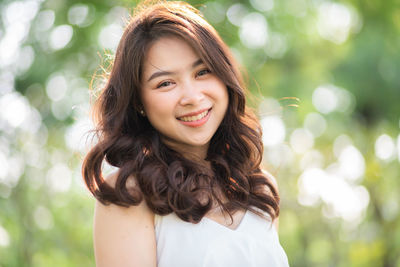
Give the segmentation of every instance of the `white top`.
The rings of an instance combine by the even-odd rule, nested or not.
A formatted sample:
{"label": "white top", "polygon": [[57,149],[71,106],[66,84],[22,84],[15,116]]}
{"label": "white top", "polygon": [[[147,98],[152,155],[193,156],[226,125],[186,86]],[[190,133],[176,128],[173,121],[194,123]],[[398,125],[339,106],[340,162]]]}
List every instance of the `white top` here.
{"label": "white top", "polygon": [[264,219],[250,211],[247,211],[244,216],[238,227],[234,230],[222,225],[209,218],[205,217],[197,224],[188,223],[178,218],[174,213],[164,216],[155,215],[155,228],[157,247],[157,267],[164,267],[263,267],[287,267],[289,266],[287,257],[279,242],[278,234],[271,220]]}

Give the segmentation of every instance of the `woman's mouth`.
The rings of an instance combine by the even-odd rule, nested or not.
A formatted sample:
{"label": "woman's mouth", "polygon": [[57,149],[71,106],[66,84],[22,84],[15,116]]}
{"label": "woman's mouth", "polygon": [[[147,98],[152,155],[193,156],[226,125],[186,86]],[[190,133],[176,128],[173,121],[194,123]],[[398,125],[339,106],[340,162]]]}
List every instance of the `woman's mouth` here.
{"label": "woman's mouth", "polygon": [[178,118],[178,119],[186,122],[190,122],[199,120],[203,118],[208,114],[209,110],[206,110],[201,113],[195,116],[186,116]]}
{"label": "woman's mouth", "polygon": [[208,120],[211,110],[212,109],[208,109],[196,115],[188,116],[184,116],[176,118],[183,124],[187,126],[194,127],[198,127],[203,125]]}

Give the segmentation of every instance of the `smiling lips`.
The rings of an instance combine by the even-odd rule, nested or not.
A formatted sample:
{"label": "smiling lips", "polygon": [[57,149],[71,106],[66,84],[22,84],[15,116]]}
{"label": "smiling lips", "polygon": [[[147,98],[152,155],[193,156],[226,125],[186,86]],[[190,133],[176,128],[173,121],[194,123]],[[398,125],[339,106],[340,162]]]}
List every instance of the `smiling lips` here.
{"label": "smiling lips", "polygon": [[181,117],[176,118],[181,122],[181,123],[187,126],[194,127],[199,127],[206,123],[208,120],[210,116],[210,113],[211,109],[207,109],[207,110],[200,111],[200,113],[196,112],[197,113],[191,113]]}

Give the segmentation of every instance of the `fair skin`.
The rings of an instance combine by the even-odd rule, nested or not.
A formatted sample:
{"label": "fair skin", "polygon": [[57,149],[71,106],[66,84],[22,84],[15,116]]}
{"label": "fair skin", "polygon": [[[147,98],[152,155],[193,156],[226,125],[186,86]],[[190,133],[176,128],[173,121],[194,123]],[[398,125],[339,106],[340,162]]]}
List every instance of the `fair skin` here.
{"label": "fair skin", "polygon": [[[114,267],[112,266],[126,267],[130,266],[135,267],[156,267],[156,243],[154,229],[154,215],[143,200],[138,206],[133,206],[126,208],[112,204],[105,206],[96,200],[94,219],[93,235],[95,258],[97,267]],[[111,186],[114,186],[117,176],[118,175],[114,174],[106,178],[106,182]]]}
{"label": "fair skin", "polygon": [[[228,104],[228,97],[227,88],[221,80],[209,71],[192,48],[180,39],[168,37],[160,39],[150,46],[143,67],[142,100],[146,116],[155,129],[158,130],[164,143],[185,155],[194,156],[201,159],[205,158],[210,140],[219,126],[225,114]],[[98,202],[96,203],[94,220],[94,244],[96,263],[97,267],[116,266],[156,266],[156,247],[154,227],[154,215],[143,200],[139,205],[126,208],[111,204],[106,206]],[[106,178],[107,183],[113,186],[116,179],[116,174]]]}
{"label": "fair skin", "polygon": [[226,112],[228,105],[228,93],[225,84],[209,70],[192,48],[184,41],[176,37],[163,37],[150,46],[146,59],[143,65],[142,94],[142,102],[146,116],[155,129],[160,133],[163,142],[184,155],[190,153],[201,159],[205,158],[211,138],[218,128]]}
{"label": "fair skin", "polygon": [[[227,88],[221,80],[209,71],[192,48],[184,41],[175,37],[163,37],[151,45],[147,53],[143,66],[142,99],[145,115],[153,126],[159,133],[164,143],[182,154],[199,159],[205,159],[210,141],[220,124],[225,114],[228,104],[228,95]],[[94,244],[96,263],[97,267],[116,266],[123,266],[147,267],[156,266],[156,244],[154,228],[154,215],[143,200],[139,205],[126,208],[111,204],[106,206],[98,202],[96,203],[94,221]],[[236,229],[243,218],[245,211],[239,211],[234,214],[232,225],[229,217],[214,209],[206,215],[214,221],[232,229]],[[117,174],[108,177],[106,181],[109,185],[114,186]],[[136,185],[132,184],[127,187],[133,187]],[[135,181],[132,176],[131,181]]]}

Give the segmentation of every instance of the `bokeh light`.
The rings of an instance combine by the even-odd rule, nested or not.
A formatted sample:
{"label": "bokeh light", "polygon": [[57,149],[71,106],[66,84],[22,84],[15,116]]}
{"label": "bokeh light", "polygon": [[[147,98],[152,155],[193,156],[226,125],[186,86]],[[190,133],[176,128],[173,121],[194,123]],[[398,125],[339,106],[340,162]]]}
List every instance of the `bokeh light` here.
{"label": "bokeh light", "polygon": [[35,30],[38,31],[43,32],[48,30],[54,25],[55,19],[55,12],[52,10],[44,10],[40,11],[36,18],[35,23]]}
{"label": "bokeh light", "polygon": [[307,115],[304,122],[304,127],[310,132],[311,132],[314,137],[315,138],[321,136],[325,131],[327,127],[327,123],[324,117],[318,113],[313,112],[308,114]]}
{"label": "bokeh light", "polygon": [[[298,200],[300,204],[307,206],[314,206],[322,201],[324,204],[324,215],[331,217],[339,217],[349,222],[356,223],[360,223],[369,202],[369,195],[367,190],[362,186],[352,186],[343,179],[338,176],[329,173],[319,168],[309,168],[303,172],[299,180],[299,191]],[[336,197],[338,192],[340,192],[340,197]]]}
{"label": "bokeh light", "polygon": [[396,148],[395,143],[392,138],[388,135],[386,134],[382,134],[384,135],[379,136],[376,141],[375,144],[375,153],[378,158],[385,161],[390,161],[394,159],[396,155]]}
{"label": "bokeh light", "polygon": [[250,0],[251,5],[256,9],[260,11],[265,11],[263,12],[271,11],[274,7],[274,1],[272,0]]}
{"label": "bokeh light", "polygon": [[64,76],[60,73],[53,73],[48,80],[46,86],[46,92],[49,98],[53,101],[58,101],[64,98],[67,92],[68,88],[67,80],[65,76]]}
{"label": "bokeh light", "polygon": [[56,27],[52,30],[50,34],[49,43],[50,47],[54,50],[58,50],[63,48],[66,47],[71,40],[73,35],[73,28],[69,25],[61,25]]}
{"label": "bokeh light", "polygon": [[400,163],[400,133],[397,138],[397,146],[398,160]]}
{"label": "bokeh light", "polygon": [[[280,240],[288,254],[290,266],[367,266],[380,267],[384,263],[398,267],[400,261],[396,249],[398,245],[400,206],[398,170],[400,162],[399,93],[400,61],[397,44],[400,27],[398,8],[391,2],[370,1],[363,3],[301,0],[293,1],[256,0],[240,1],[218,1],[192,2],[217,29],[245,70],[245,81],[250,92],[247,103],[257,111],[263,132],[264,152],[262,166],[277,178],[281,199]],[[129,3],[122,1],[79,2],[74,1],[11,0],[0,2],[0,211],[0,266],[92,266],[94,261],[91,237],[93,201],[82,180],[80,167],[84,155],[97,140],[92,131],[94,126],[90,120],[90,94],[95,95],[105,82],[100,77],[110,71],[109,65],[131,12]],[[102,166],[105,175],[118,170],[105,162]],[[287,99],[300,99],[294,105]]]}
{"label": "bokeh light", "polygon": [[305,170],[311,168],[323,168],[325,161],[324,155],[319,151],[314,149],[312,149],[303,154],[300,161],[300,166],[302,170]]}
{"label": "bokeh light", "polygon": [[239,3],[235,3],[237,4],[234,4],[228,8],[226,15],[228,19],[233,25],[240,26],[242,23],[243,18],[248,14],[248,9],[243,5]]}
{"label": "bokeh light", "polygon": [[312,97],[312,101],[315,107],[318,111],[322,113],[327,114],[331,112],[336,111],[347,113],[351,112],[354,107],[355,101],[353,95],[346,90],[338,87],[331,84],[325,84],[327,85],[322,85],[316,88],[313,93]]}
{"label": "bokeh light", "polygon": [[272,116],[267,116],[261,119],[261,125],[263,129],[263,142],[265,146],[273,146],[282,143],[285,138],[286,132],[284,123],[280,117],[274,115]]}
{"label": "bokeh light", "polygon": [[322,2],[318,9],[318,19],[317,23],[318,33],[325,39],[333,42],[337,44],[341,44],[345,42],[348,38],[350,33],[357,30],[360,26],[359,16],[351,6],[339,3],[329,2]]}
{"label": "bokeh light", "polygon": [[296,129],[291,133],[290,138],[290,142],[291,146],[295,152],[299,154],[303,154],[312,148],[314,144],[314,138],[310,131],[306,130],[308,129],[298,128],[300,129]]}
{"label": "bokeh light", "polygon": [[50,229],[54,226],[54,222],[53,217],[50,211],[46,207],[42,206],[38,206],[35,210],[33,214],[33,217],[36,224],[38,228],[42,230],[46,230]]}
{"label": "bokeh light", "polygon": [[245,16],[242,21],[240,26],[239,35],[242,43],[249,48],[259,48],[264,46],[268,41],[269,36],[268,35],[268,25],[266,20],[264,16],[259,13],[254,12]]}
{"label": "bokeh light", "polygon": [[272,166],[277,169],[293,166],[295,163],[295,156],[293,150],[286,144],[282,143],[275,145],[266,147],[264,152],[263,161],[266,166],[272,167]]}
{"label": "bokeh light", "polygon": [[288,44],[285,36],[277,32],[269,32],[268,42],[267,43],[264,47],[264,51],[269,57],[274,58],[281,58],[284,56],[288,49]]}
{"label": "bokeh light", "polygon": [[0,224],[0,247],[5,247],[9,246],[10,242],[10,238],[8,233]]}
{"label": "bokeh light", "polygon": [[53,192],[65,192],[69,190],[71,186],[72,180],[71,171],[66,164],[62,163],[56,163],[48,172],[46,178],[49,189]]}
{"label": "bokeh light", "polygon": [[68,13],[68,20],[70,24],[77,25],[81,27],[84,26],[88,26],[87,20],[88,20],[89,11],[89,7],[87,5],[83,4],[76,4],[69,8]]}
{"label": "bokeh light", "polygon": [[119,42],[120,37],[122,36],[123,30],[122,26],[118,24],[114,23],[103,28],[100,33],[99,38],[99,42],[102,47],[113,50],[115,51]]}
{"label": "bokeh light", "polygon": [[338,159],[339,167],[339,171],[341,175],[350,181],[356,181],[362,178],[365,172],[365,160],[363,156],[359,150],[355,146],[349,145],[344,148],[340,153]]}

